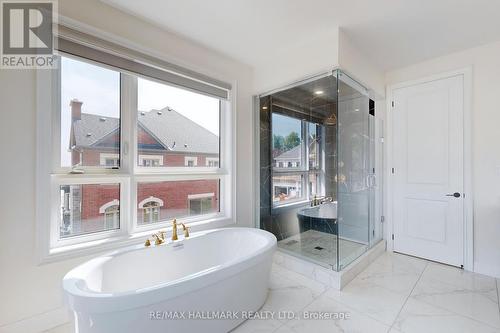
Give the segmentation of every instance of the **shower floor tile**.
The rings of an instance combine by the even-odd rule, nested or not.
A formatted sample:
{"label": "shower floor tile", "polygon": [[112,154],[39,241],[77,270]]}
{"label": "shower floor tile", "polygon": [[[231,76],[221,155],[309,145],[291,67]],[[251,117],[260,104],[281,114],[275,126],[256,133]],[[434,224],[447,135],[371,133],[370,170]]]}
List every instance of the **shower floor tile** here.
{"label": "shower floor tile", "polygon": [[[309,230],[299,234],[289,237],[278,242],[278,247],[292,254],[312,260],[323,266],[336,266],[337,262],[337,236],[335,235],[314,230]],[[349,263],[365,252],[367,248],[364,244],[342,239],[340,239],[339,245],[341,260],[341,264],[345,265]]]}

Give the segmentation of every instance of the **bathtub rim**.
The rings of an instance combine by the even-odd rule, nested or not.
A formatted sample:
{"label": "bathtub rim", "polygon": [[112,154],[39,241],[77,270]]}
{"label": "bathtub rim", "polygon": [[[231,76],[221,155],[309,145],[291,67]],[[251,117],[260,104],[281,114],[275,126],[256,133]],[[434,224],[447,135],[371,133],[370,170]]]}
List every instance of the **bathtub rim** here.
{"label": "bathtub rim", "polygon": [[[118,255],[137,250],[146,250],[143,245],[132,245],[99,256],[89,260],[74,268],[63,277],[63,289],[66,300],[72,311],[82,311],[95,313],[120,311],[153,304],[172,299],[188,292],[192,292],[223,280],[258,264],[267,258],[266,254],[272,256],[277,247],[277,238],[271,233],[257,228],[234,227],[205,230],[194,233],[189,239],[182,239],[175,243],[187,242],[208,234],[227,231],[251,232],[265,238],[267,242],[259,249],[245,256],[238,257],[215,267],[170,281],[145,288],[120,292],[101,292],[81,288],[86,285],[85,277],[91,270]],[[157,247],[171,247],[174,243],[170,242]]]}

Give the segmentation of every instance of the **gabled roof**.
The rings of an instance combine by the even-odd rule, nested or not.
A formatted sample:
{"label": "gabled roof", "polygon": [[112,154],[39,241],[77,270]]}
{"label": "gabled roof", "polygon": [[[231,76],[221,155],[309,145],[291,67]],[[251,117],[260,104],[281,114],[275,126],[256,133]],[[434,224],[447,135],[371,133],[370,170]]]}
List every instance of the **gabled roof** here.
{"label": "gabled roof", "polygon": [[301,151],[302,145],[299,144],[293,148],[279,155],[274,158],[276,160],[283,160],[300,159],[301,157]]}
{"label": "gabled roof", "polygon": [[119,118],[104,117],[99,115],[82,113],[81,118],[73,123],[73,130],[75,142],[73,143],[78,147],[86,147],[93,146],[101,140],[117,130],[119,127]]}
{"label": "gabled roof", "polygon": [[[299,159],[301,158],[301,154],[302,144],[300,144],[283,153],[273,158],[276,160],[290,160]],[[313,152],[315,152],[316,148],[316,141],[311,141],[309,144],[309,149]]]}
{"label": "gabled roof", "polygon": [[[157,140],[163,146],[170,151],[175,152],[181,152],[215,154],[219,153],[219,137],[200,125],[185,117],[171,108],[163,108],[165,109],[138,113],[138,121],[140,126]],[[82,113],[81,118],[73,123],[74,143],[76,147],[89,147],[99,145],[99,142],[119,129],[119,119],[97,115]]]}

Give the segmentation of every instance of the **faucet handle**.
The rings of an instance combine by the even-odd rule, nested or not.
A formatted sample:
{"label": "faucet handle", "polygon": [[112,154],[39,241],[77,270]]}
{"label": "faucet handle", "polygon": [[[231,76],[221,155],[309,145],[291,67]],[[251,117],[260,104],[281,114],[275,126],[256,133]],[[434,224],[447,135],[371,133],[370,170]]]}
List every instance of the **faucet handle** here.
{"label": "faucet handle", "polygon": [[161,245],[164,241],[158,234],[154,234],[152,235],[155,239],[155,245]]}
{"label": "faucet handle", "polygon": [[184,233],[184,237],[187,238],[189,237],[189,227],[185,227],[187,226],[183,223],[181,223],[181,224],[183,228]]}

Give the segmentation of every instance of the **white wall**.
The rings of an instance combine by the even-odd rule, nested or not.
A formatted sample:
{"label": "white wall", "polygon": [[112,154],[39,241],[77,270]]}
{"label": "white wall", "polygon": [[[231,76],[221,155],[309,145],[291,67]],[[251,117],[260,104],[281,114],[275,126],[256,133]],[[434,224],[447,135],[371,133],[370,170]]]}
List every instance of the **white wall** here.
{"label": "white wall", "polygon": [[[269,55],[265,63],[255,66],[254,77],[254,94],[260,94],[272,90],[280,88],[306,78],[333,70],[338,64],[338,28],[326,28],[303,42],[299,42],[295,45],[286,49],[261,50]],[[279,41],[276,41],[276,46],[279,47]]]}
{"label": "white wall", "polygon": [[474,208],[474,270],[480,273],[500,277],[500,134],[500,42],[463,51],[386,73],[386,84],[391,84],[428,76],[470,66],[473,68],[472,97],[472,153]]}
{"label": "white wall", "polygon": [[[0,154],[2,160],[0,170],[0,331],[10,331],[19,326],[21,332],[30,332],[27,328],[22,328],[23,320],[30,317],[34,326],[42,326],[41,320],[51,320],[52,315],[62,313],[58,310],[62,305],[61,280],[66,271],[89,258],[80,258],[42,265],[37,265],[35,253],[36,242],[34,209],[35,205],[35,99],[36,95],[35,72],[31,70],[0,70]],[[254,226],[253,213],[252,144],[253,137],[252,116],[252,69],[217,53],[167,32],[95,0],[59,0],[59,11],[63,15],[150,49],[167,60],[222,80],[236,84],[237,93],[236,104],[237,130],[236,147],[237,169],[237,224],[244,226]],[[48,311],[48,316],[37,316]],[[18,321],[22,322],[4,327]]]}
{"label": "white wall", "polygon": [[254,91],[258,94],[277,89],[315,75],[325,73],[339,67],[364,86],[370,89],[372,99],[381,100],[385,94],[385,87],[384,72],[371,63],[369,55],[365,55],[353,44],[345,31],[339,27],[332,29],[326,29],[321,33],[315,34],[305,41],[285,49],[265,50],[269,55],[265,62],[255,66]]}
{"label": "white wall", "polygon": [[347,33],[342,29],[339,30],[338,53],[338,59],[339,67],[360,83],[371,90],[371,99],[378,100],[385,96],[385,87],[384,72],[371,63],[369,56],[362,53],[358,49],[350,40]]}

